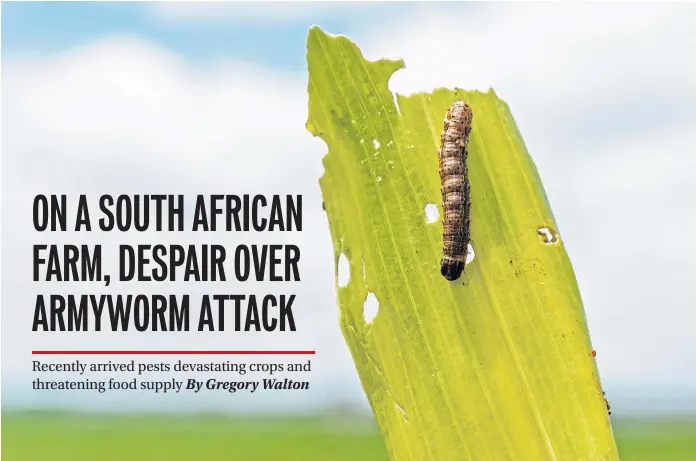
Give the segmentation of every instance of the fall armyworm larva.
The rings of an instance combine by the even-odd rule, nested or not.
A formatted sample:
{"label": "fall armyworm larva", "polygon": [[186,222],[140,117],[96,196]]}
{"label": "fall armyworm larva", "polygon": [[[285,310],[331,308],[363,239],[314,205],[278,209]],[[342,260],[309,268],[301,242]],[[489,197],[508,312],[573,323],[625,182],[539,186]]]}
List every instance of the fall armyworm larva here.
{"label": "fall armyworm larva", "polygon": [[441,144],[439,152],[439,167],[443,205],[443,257],[441,261],[441,273],[449,281],[457,280],[463,272],[465,265],[470,234],[470,186],[468,178],[467,161],[467,145],[472,126],[473,113],[469,104],[458,100],[449,108],[444,121],[444,129],[441,135]]}

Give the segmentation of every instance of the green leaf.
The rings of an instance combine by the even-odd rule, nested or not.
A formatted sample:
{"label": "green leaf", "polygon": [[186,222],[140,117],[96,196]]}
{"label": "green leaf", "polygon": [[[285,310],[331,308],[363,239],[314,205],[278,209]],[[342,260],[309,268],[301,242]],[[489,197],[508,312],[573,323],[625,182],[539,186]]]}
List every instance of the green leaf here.
{"label": "green leaf", "polygon": [[[329,151],[323,160],[325,171],[320,183],[334,246],[338,282],[338,260],[342,253],[350,263],[350,281],[337,289],[342,329],[390,455],[393,461],[618,460],[618,456],[596,367],[579,290],[539,176],[507,105],[492,92],[439,89],[396,99],[387,87],[391,74],[404,67],[403,61],[366,61],[357,46],[345,37],[328,35],[316,26],[308,34],[309,110],[307,129],[327,143]],[[437,150],[445,112],[455,100],[469,101],[474,113],[468,160],[472,204],[471,233],[475,256],[459,280],[449,283],[439,272],[442,253],[442,219],[427,223],[424,208],[432,203],[442,212]],[[364,303],[371,292],[379,303],[379,311],[370,324],[364,319]],[[546,243],[540,229],[549,229],[552,242]]]}

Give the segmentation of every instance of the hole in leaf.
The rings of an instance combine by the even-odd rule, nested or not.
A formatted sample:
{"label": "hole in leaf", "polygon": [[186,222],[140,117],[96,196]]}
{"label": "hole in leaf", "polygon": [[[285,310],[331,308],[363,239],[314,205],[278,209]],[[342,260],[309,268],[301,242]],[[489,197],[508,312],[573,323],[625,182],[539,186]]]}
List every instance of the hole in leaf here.
{"label": "hole in leaf", "polygon": [[465,262],[465,266],[466,265],[473,261],[475,257],[475,253],[472,245],[470,244],[468,244],[467,249],[467,254]]}
{"label": "hole in leaf", "polygon": [[338,260],[338,286],[342,288],[343,287],[347,286],[350,280],[350,264],[345,254],[341,253]]}
{"label": "hole in leaf", "polygon": [[543,243],[548,244],[556,244],[559,240],[559,236],[557,232],[553,228],[547,227],[540,227],[537,231],[537,233],[540,237]]}
{"label": "hole in leaf", "polygon": [[379,149],[380,145],[379,141],[375,139],[373,139],[373,144],[375,149]]}
{"label": "hole in leaf", "polygon": [[364,318],[366,323],[370,324],[373,320],[377,314],[379,310],[379,303],[375,295],[371,291],[366,298],[364,305]]}
{"label": "hole in leaf", "polygon": [[425,206],[424,212],[425,210],[426,222],[430,224],[435,222],[438,220],[439,216],[439,210],[437,206],[437,205],[430,203]]}

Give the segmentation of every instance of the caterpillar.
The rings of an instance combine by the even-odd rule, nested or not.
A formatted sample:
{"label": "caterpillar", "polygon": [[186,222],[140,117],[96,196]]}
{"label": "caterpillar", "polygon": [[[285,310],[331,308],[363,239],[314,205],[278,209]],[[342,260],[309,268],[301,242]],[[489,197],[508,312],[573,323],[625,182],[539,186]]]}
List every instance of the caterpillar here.
{"label": "caterpillar", "polygon": [[467,160],[467,146],[472,126],[473,113],[469,104],[462,101],[457,101],[448,109],[444,122],[444,128],[441,135],[441,145],[439,151],[439,170],[441,181],[441,190],[443,201],[443,257],[441,261],[441,274],[449,281],[457,280],[462,274],[465,264],[470,235],[470,184],[468,179]]}

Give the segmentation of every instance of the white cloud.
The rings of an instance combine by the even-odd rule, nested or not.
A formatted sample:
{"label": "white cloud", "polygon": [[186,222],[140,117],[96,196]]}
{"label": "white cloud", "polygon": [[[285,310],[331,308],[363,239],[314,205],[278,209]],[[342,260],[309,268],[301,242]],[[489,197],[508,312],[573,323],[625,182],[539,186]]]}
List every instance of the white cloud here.
{"label": "white cloud", "polygon": [[407,67],[394,75],[389,88],[403,95],[444,86],[487,90],[490,86],[509,104],[530,151],[537,163],[579,282],[605,388],[612,394],[628,395],[654,389],[688,392],[693,406],[696,374],[687,366],[695,361],[696,341],[690,326],[696,324],[696,287],[688,281],[696,277],[691,257],[696,251],[696,217],[693,210],[696,194],[692,173],[696,167],[693,147],[696,143],[696,61],[690,58],[696,39],[696,5],[623,4],[488,4],[475,14],[425,7],[413,17],[353,36],[369,59],[402,57]]}
{"label": "white cloud", "polygon": [[[297,169],[297,159],[285,154],[287,137],[300,138],[296,145],[301,149],[313,143],[311,136],[302,132],[306,111],[305,81],[291,76],[278,77],[270,72],[235,63],[223,64],[200,70],[165,50],[131,37],[114,37],[94,43],[52,58],[8,63],[6,105],[19,113],[9,122],[15,130],[42,129],[42,138],[21,140],[11,137],[10,142],[20,142],[23,149],[34,152],[69,141],[71,146],[62,154],[75,158],[107,157],[112,160],[148,162],[148,166],[160,168],[164,161],[189,168],[202,168],[209,171],[210,162],[219,162],[223,157],[247,164],[248,174],[264,176],[270,184],[284,179],[288,172]],[[321,172],[308,158],[305,165],[313,169],[310,173]],[[265,168],[264,162],[273,161],[279,168]]]}
{"label": "white cloud", "polygon": [[359,2],[340,2],[336,1],[322,2],[265,1],[259,2],[217,2],[155,2],[148,6],[150,13],[156,20],[172,24],[252,24],[256,25],[285,24],[320,17],[325,18],[336,17],[365,8],[367,4]]}
{"label": "white cloud", "polygon": [[[548,4],[505,4],[491,3],[474,14],[466,10],[447,11],[422,5],[422,11],[410,18],[353,36],[370,60],[385,56],[405,58],[407,69],[396,73],[389,87],[399,93],[425,91],[442,86],[487,89],[491,87],[509,103],[529,142],[536,143],[536,137],[555,138],[554,130],[564,137],[578,124],[578,117],[603,116],[602,110],[639,100],[644,118],[658,125],[663,117],[651,109],[656,104],[668,105],[667,110],[676,108],[693,113],[696,94],[696,64],[689,58],[696,26],[696,6],[648,4],[635,5],[558,3]],[[619,125],[623,115],[635,120],[635,114],[612,114],[605,122]],[[537,133],[533,120],[542,120],[543,130]],[[541,119],[543,114],[553,114],[552,118]],[[588,138],[592,133],[581,133]]]}
{"label": "white cloud", "polygon": [[[333,254],[318,183],[327,146],[307,132],[304,126],[307,115],[306,81],[228,62],[200,70],[163,49],[133,37],[112,37],[51,57],[17,61],[3,61],[3,276],[3,380],[6,387],[3,397],[8,404],[34,399],[43,404],[114,405],[113,394],[88,398],[66,395],[57,401],[50,393],[26,394],[32,349],[316,349],[313,377],[316,388],[302,400],[306,406],[348,393],[363,399],[355,371],[339,329],[337,304],[333,286]],[[164,286],[142,285],[113,287],[111,291],[191,293],[194,297],[203,293],[293,293],[297,295],[294,311],[299,332],[282,334],[244,333],[88,333],[82,334],[30,333],[33,311],[33,296],[38,293],[84,291],[72,284],[38,286],[31,283],[31,245],[37,238],[72,243],[102,243],[108,257],[106,271],[115,275],[115,246],[119,243],[223,243],[229,246],[239,243],[294,243],[302,248],[301,270],[302,282],[291,284],[264,283],[240,285],[234,282],[193,287],[179,284]],[[102,193],[184,193],[190,201],[197,193],[256,193],[303,194],[303,232],[264,235],[194,234],[76,234],[71,232],[58,236],[37,236],[31,225],[32,197],[38,193],[87,194],[95,199]],[[290,400],[267,394],[255,399],[230,399],[225,396],[187,400],[200,408],[235,407],[292,406]],[[162,405],[162,401],[144,398],[143,405]],[[184,400],[167,400],[167,404],[184,404]],[[93,288],[96,293],[106,290],[98,284]]]}

